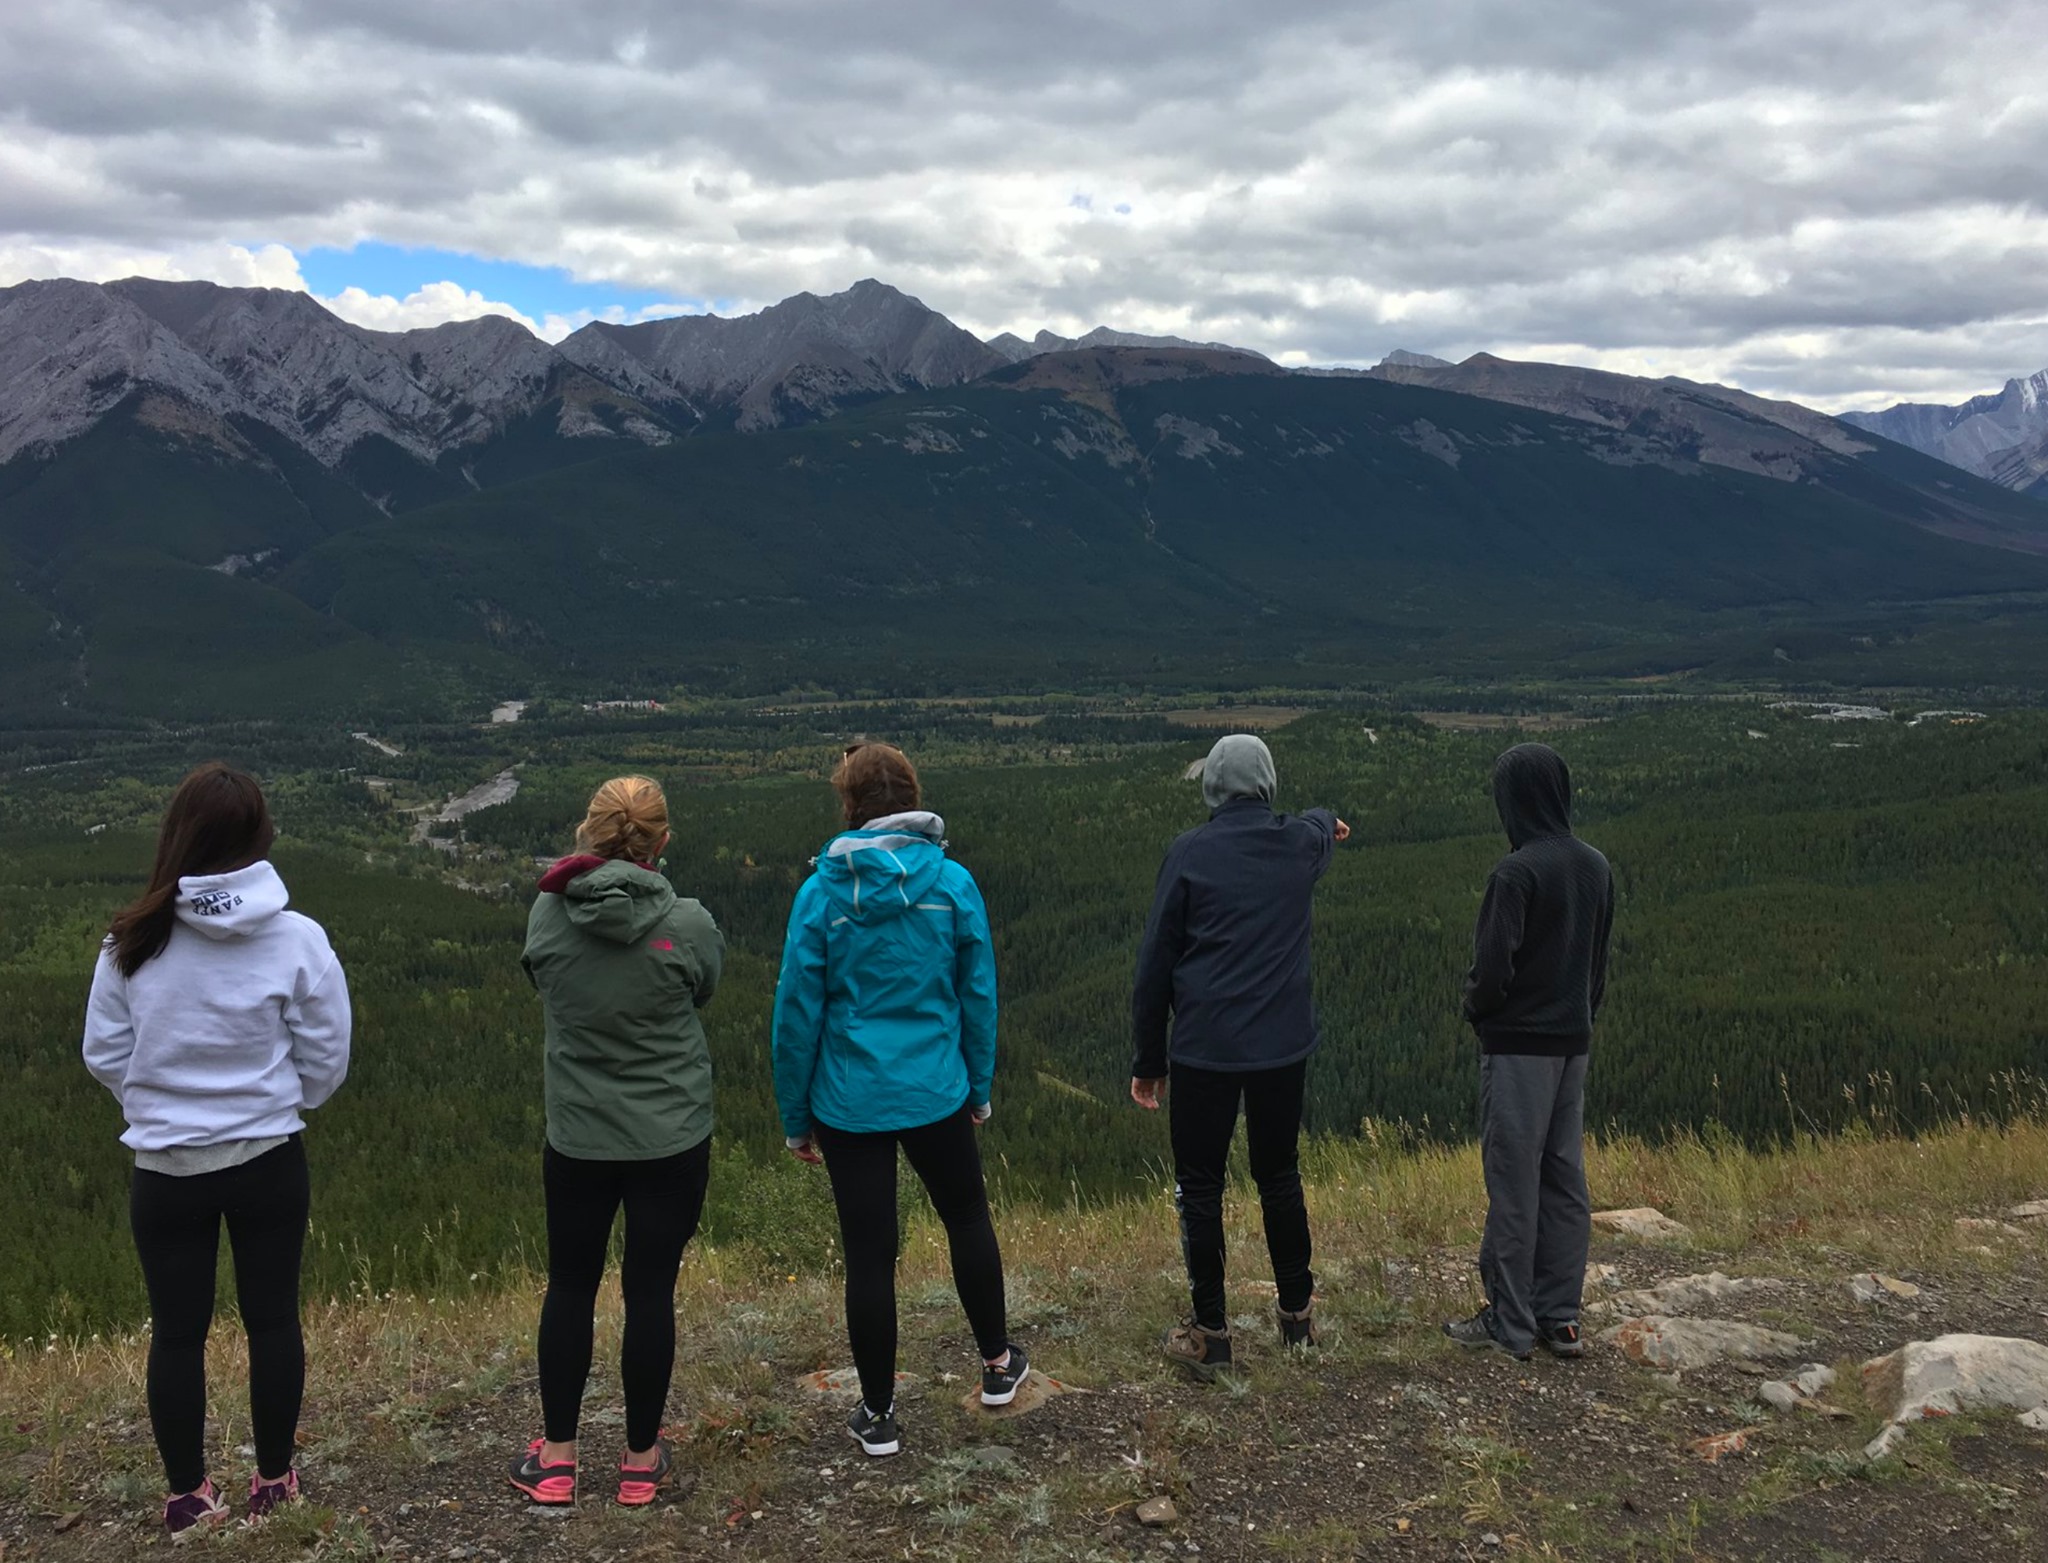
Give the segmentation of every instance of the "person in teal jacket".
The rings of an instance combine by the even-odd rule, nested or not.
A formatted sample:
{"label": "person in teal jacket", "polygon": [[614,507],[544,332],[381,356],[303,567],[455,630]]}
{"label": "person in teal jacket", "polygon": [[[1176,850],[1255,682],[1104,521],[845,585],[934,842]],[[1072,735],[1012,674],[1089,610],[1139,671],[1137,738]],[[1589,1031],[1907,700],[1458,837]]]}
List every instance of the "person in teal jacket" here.
{"label": "person in teal jacket", "polygon": [[896,1190],[899,1144],[947,1229],[955,1284],[982,1356],[982,1403],[1009,1405],[1030,1372],[1024,1350],[1008,1339],[1001,1255],[990,1216],[975,1130],[990,1116],[997,1029],[996,971],[987,912],[970,873],[946,857],[943,820],[923,809],[916,770],[898,748],[870,742],[848,748],[832,778],[849,828],[826,844],[792,906],[773,1014],[774,1077],[786,1146],[798,1159],[827,1168],[841,1227],[848,1333],[863,1396],[848,1418],[848,1429],[870,1455],[895,1455],[901,1446],[893,1406],[897,1336],[895,1272],[899,1243]]}

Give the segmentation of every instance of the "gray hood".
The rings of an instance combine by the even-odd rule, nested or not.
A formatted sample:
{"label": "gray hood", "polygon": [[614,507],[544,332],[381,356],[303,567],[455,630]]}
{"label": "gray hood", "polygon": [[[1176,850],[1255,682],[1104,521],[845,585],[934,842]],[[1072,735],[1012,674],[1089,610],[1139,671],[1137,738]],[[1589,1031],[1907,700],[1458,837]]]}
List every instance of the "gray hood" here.
{"label": "gray hood", "polygon": [[1270,750],[1261,738],[1248,734],[1229,734],[1216,741],[1203,766],[1202,787],[1204,802],[1212,813],[1230,802],[1242,799],[1256,799],[1271,805],[1276,792],[1276,770]]}

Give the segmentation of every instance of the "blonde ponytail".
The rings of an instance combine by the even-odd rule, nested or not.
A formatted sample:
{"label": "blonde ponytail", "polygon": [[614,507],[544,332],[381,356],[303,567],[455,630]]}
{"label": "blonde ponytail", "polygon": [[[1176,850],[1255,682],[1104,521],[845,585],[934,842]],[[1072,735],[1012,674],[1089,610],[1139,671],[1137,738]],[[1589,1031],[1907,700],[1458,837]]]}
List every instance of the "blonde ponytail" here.
{"label": "blonde ponytail", "polygon": [[638,775],[613,778],[598,788],[590,801],[585,818],[577,832],[578,848],[607,858],[653,864],[664,843],[669,827],[668,807],[661,787],[650,778]]}

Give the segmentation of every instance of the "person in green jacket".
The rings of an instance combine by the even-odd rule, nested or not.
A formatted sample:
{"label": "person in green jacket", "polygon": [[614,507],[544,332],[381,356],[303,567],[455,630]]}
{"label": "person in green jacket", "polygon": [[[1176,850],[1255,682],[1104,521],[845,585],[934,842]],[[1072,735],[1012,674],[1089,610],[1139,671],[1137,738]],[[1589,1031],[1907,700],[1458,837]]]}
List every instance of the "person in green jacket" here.
{"label": "person in green jacket", "polygon": [[543,1166],[548,1244],[548,1286],[539,1324],[538,1353],[544,1432],[511,1467],[510,1481],[539,1505],[576,1502],[579,1412],[592,1360],[594,1309],[615,1216],[624,1207],[622,1382],[625,1394],[627,1447],[619,1468],[618,1502],[648,1504],[672,1471],[672,1454],[660,1436],[675,1350],[673,1299],[683,1251],[697,1229],[706,1192],[712,1122],[712,1070],[700,1014],[719,982],[725,946],[714,920],[696,900],[679,898],[656,866],[669,839],[667,803],[657,783],[633,775],[608,781],[594,795],[577,834],[578,853],[560,860],[541,878],[521,962],[541,995],[545,1020],[546,1143]]}

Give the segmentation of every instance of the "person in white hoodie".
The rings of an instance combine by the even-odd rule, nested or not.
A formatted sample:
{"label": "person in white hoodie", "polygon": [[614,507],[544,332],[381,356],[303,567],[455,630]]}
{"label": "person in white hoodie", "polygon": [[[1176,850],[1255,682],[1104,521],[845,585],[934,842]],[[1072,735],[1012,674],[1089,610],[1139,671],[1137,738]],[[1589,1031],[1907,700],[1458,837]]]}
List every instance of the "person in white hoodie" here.
{"label": "person in white hoodie", "polygon": [[174,1539],[230,1517],[204,1463],[205,1343],[212,1317],[220,1228],[225,1221],[232,1250],[238,1304],[249,1342],[251,1419],[256,1456],[247,1511],[253,1522],[300,1495],[292,1459],[306,1371],[299,1308],[300,1267],[310,1205],[302,1113],[323,1104],[345,1079],[352,1014],[344,974],[321,927],[287,908],[287,889],[267,858],[275,833],[261,786],[244,772],[214,761],[187,775],[166,810],[148,889],[114,918],[98,959],[87,1009],[83,1051],[88,1070],[118,1098],[128,1126],[122,1142],[135,1153],[130,1219],[152,1312],[146,1399],[170,1491],[163,1518]]}

